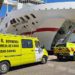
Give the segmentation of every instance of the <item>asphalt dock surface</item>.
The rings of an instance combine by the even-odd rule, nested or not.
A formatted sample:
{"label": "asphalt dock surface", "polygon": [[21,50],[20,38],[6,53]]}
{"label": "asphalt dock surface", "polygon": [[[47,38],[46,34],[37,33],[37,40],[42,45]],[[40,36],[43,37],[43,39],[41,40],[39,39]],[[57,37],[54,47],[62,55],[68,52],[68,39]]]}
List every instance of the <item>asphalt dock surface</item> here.
{"label": "asphalt dock surface", "polygon": [[64,60],[62,61],[58,61],[56,57],[52,55],[53,56],[49,56],[48,61],[46,64],[42,64],[38,63],[25,65],[11,68],[9,72],[5,74],[2,75],[75,75],[75,61],[71,61],[67,60],[69,61]]}

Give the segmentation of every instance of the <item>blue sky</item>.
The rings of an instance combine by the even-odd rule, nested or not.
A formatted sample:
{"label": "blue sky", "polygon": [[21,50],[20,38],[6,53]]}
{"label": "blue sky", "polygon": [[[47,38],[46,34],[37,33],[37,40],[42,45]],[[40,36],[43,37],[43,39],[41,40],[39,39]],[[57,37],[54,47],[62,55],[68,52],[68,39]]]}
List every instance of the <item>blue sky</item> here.
{"label": "blue sky", "polygon": [[[2,5],[2,7],[0,11],[0,17],[3,17],[5,15],[6,11],[6,6],[4,5]],[[46,2],[58,2],[71,1],[75,1],[75,0],[43,0]],[[11,11],[12,7],[13,6],[9,6],[9,11]]]}
{"label": "blue sky", "polygon": [[[0,11],[0,17],[3,17],[5,15],[6,11],[6,5],[3,5]],[[9,6],[9,11],[11,11],[12,7],[13,6]]]}

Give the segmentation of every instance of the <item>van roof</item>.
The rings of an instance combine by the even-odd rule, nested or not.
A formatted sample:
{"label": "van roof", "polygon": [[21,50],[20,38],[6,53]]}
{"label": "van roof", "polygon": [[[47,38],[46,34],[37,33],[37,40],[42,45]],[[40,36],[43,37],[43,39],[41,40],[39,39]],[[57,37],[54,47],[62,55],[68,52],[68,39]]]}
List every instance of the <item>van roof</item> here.
{"label": "van roof", "polygon": [[0,33],[0,36],[12,36],[17,37],[17,36],[25,38],[34,39],[39,39],[37,37],[27,36],[23,35],[19,35],[11,34],[4,34]]}

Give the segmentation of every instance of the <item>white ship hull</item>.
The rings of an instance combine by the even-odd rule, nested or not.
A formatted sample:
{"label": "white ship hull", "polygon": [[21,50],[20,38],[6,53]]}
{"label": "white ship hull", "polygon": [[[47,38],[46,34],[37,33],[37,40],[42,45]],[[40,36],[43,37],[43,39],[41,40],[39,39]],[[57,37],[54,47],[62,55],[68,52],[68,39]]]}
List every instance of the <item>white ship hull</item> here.
{"label": "white ship hull", "polygon": [[[56,6],[56,7],[49,3],[47,4],[42,4],[34,6],[28,7],[28,10],[27,7],[23,7],[22,9],[16,10],[11,12],[5,17],[0,26],[0,32],[6,33],[21,34],[30,35],[35,36],[39,38],[41,42],[41,44],[44,44],[47,49],[47,50],[51,50],[59,39],[64,37],[70,30],[74,29],[75,25],[75,6],[72,6],[74,3],[71,5],[70,3],[71,8],[70,6],[69,8],[69,2],[66,6],[66,3],[64,6],[62,2],[61,4],[62,4],[61,6],[63,7],[58,7],[60,6],[59,4],[61,3],[57,3]],[[13,20],[14,18],[15,20],[14,22]],[[11,22],[13,21],[13,23]]]}

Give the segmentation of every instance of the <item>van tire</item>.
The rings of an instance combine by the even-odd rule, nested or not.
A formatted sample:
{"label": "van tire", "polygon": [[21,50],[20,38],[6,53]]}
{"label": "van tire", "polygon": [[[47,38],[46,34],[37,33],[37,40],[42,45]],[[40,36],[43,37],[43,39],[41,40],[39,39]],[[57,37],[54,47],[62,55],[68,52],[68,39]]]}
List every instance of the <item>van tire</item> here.
{"label": "van tire", "polygon": [[10,67],[9,63],[6,61],[2,61],[4,62],[0,62],[0,74],[4,74],[8,72]]}
{"label": "van tire", "polygon": [[63,56],[59,55],[57,55],[57,59],[60,61],[64,60],[63,59]]}
{"label": "van tire", "polygon": [[46,64],[47,62],[48,57],[47,56],[43,56],[41,62],[41,64]]}

